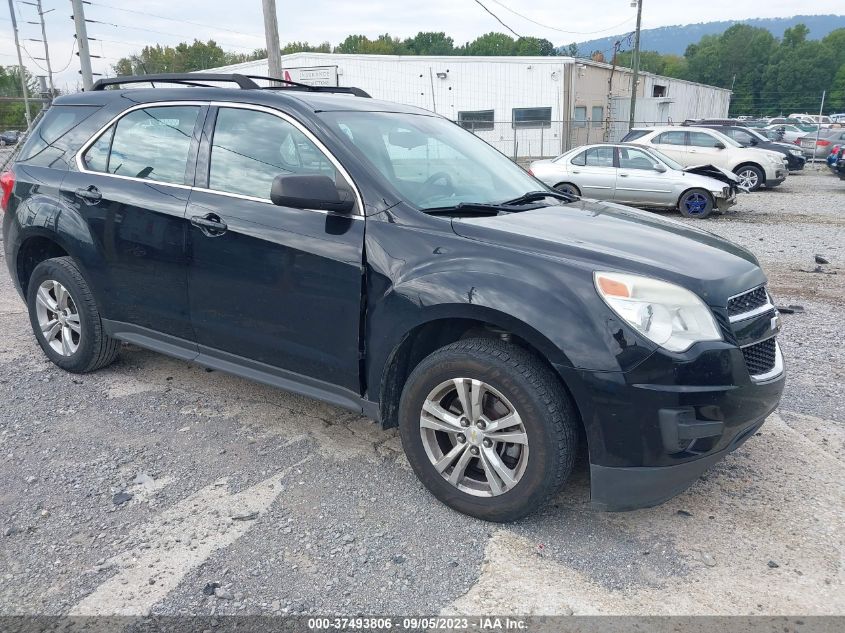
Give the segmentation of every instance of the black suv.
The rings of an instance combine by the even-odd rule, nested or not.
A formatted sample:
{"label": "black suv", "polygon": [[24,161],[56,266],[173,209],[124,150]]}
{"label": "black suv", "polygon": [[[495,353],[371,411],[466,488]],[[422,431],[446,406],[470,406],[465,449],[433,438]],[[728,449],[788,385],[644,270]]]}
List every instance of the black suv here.
{"label": "black suv", "polygon": [[[3,233],[8,270],[27,305],[35,336],[50,361],[71,372],[90,372],[114,361],[121,340],[342,406],[398,428],[410,464],[432,494],[459,511],[496,522],[519,519],[561,488],[570,473],[580,440],[588,448],[593,504],[600,509],[623,510],[658,504],[686,489],[705,469],[750,438],[777,405],[784,385],[783,360],[775,338],[780,323],[766,288],[766,278],[753,254],[708,232],[619,205],[586,200],[551,190],[469,131],[426,110],[371,99],[359,90],[295,85],[260,88],[256,77],[194,74],[99,81],[93,91],[58,98],[2,181]],[[153,79],[156,88],[119,87]]]}
{"label": "black suv", "polygon": [[692,123],[691,126],[704,127],[718,131],[734,140],[744,147],[753,147],[780,153],[786,157],[788,171],[795,171],[804,170],[806,159],[801,149],[796,145],[782,142],[772,141],[752,128],[742,126],[718,125],[703,123]]}

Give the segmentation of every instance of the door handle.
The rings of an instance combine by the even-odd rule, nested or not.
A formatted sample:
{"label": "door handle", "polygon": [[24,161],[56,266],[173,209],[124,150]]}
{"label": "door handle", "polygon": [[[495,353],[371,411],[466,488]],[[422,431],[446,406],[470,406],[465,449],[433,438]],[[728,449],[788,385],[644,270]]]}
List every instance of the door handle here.
{"label": "door handle", "polygon": [[209,213],[204,216],[192,216],[190,220],[191,224],[199,229],[207,236],[212,237],[221,235],[227,231],[227,225],[220,217],[213,213]]}
{"label": "door handle", "polygon": [[87,188],[79,188],[75,190],[74,194],[76,197],[93,204],[97,203],[102,199],[102,195],[95,186],[92,185]]}
{"label": "door handle", "polygon": [[618,175],[621,177],[629,177],[629,174],[625,173],[622,173]]}
{"label": "door handle", "polygon": [[572,173],[575,174],[579,174],[580,172],[580,170],[572,170]]}

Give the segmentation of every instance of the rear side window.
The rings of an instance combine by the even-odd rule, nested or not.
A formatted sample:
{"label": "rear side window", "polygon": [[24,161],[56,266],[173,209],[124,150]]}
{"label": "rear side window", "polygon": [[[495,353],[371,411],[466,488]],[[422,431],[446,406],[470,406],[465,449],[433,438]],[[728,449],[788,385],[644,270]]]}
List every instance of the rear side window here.
{"label": "rear side window", "polygon": [[83,122],[99,110],[100,106],[70,106],[54,105],[49,109],[23,146],[18,161],[45,166],[52,166],[54,162],[63,158],[77,149],[82,144],[84,140],[77,145],[69,144],[66,137]]}
{"label": "rear side window", "polygon": [[631,142],[644,136],[648,134],[650,130],[631,130],[623,137],[621,142]]}
{"label": "rear side window", "polygon": [[681,131],[672,131],[670,132],[664,132],[656,137],[653,142],[657,144],[672,145],[685,145],[685,132]]}
{"label": "rear side window", "polygon": [[200,110],[200,106],[159,106],[132,111],[103,133],[86,152],[83,158],[87,170],[175,184],[186,184],[185,177],[192,136]]}
{"label": "rear side window", "polygon": [[586,150],[575,157],[571,162],[572,164],[582,166],[607,167],[614,167],[614,147],[594,147]]}
{"label": "rear side window", "polygon": [[218,112],[211,150],[208,188],[219,191],[269,199],[273,180],[279,175],[293,173],[326,175],[339,185],[335,168],[325,155],[297,128],[286,120],[269,113],[247,109],[233,108],[221,108]]}

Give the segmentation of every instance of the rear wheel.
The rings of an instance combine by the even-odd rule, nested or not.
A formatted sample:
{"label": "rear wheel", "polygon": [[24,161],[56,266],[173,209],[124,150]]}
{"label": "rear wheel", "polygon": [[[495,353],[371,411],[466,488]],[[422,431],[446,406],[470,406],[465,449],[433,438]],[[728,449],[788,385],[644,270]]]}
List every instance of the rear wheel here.
{"label": "rear wheel", "polygon": [[560,488],[570,473],[576,452],[575,413],[558,380],[546,366],[526,350],[498,340],[481,338],[460,341],[435,351],[415,368],[404,387],[400,405],[400,436],[411,466],[424,485],[441,501],[460,512],[485,520],[503,522],[516,520],[535,510]]}
{"label": "rear wheel", "polygon": [[746,165],[737,168],[734,173],[739,177],[739,185],[741,186],[749,191],[756,191],[765,183],[765,174],[760,168],[753,165]]}
{"label": "rear wheel", "polygon": [[565,183],[559,183],[554,186],[555,189],[563,193],[572,195],[580,197],[581,193],[578,187],[573,184],[563,182]]}
{"label": "rear wheel", "polygon": [[27,290],[27,303],[31,324],[37,340],[45,354],[54,364],[70,372],[83,373],[95,370],[110,364],[117,356],[118,342],[105,334],[97,307],[90,289],[79,268],[70,257],[61,257],[46,260],[36,266],[30,278]]}
{"label": "rear wheel", "polygon": [[713,196],[707,191],[703,189],[692,189],[683,193],[679,200],[678,207],[681,214],[685,217],[699,219],[704,219],[712,213],[714,206]]}

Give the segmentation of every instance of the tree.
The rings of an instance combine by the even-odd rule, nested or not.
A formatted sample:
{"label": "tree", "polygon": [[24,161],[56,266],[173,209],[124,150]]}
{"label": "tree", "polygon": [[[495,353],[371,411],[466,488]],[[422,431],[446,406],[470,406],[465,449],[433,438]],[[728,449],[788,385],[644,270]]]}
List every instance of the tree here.
{"label": "tree", "polygon": [[[4,103],[0,110],[0,129],[15,128],[26,128],[25,106],[21,89],[20,70],[19,66],[0,66],[0,96],[4,97],[21,98],[21,101],[9,101]],[[34,97],[38,94],[37,83],[30,73],[24,68],[25,83],[27,88],[27,96]]]}
{"label": "tree", "polygon": [[455,54],[454,40],[442,32],[420,32],[412,38],[407,38],[403,43],[404,48],[409,55],[451,55]]}
{"label": "tree", "polygon": [[267,56],[262,48],[249,55],[227,53],[213,40],[203,42],[195,39],[192,43],[182,42],[174,47],[157,45],[144,47],[140,53],[122,58],[112,67],[117,75],[132,75],[174,72],[189,72],[217,67]]}
{"label": "tree", "polygon": [[568,45],[561,48],[560,54],[565,56],[574,57],[579,57],[579,52],[577,44],[573,42]]}
{"label": "tree", "polygon": [[492,32],[481,36],[472,41],[467,43],[463,48],[463,54],[475,56],[498,56],[513,55],[516,43],[513,38],[503,33]]}
{"label": "tree", "polygon": [[520,37],[515,43],[512,54],[523,56],[554,56],[558,53],[555,47],[548,39],[529,37]]}

